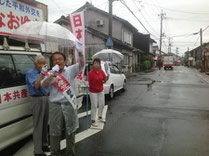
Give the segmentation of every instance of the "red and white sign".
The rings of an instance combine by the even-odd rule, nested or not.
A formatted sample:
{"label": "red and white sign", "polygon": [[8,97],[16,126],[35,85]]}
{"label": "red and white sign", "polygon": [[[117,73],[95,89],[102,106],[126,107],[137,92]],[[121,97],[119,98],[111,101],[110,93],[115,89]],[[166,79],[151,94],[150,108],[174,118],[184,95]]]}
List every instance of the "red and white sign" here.
{"label": "red and white sign", "polygon": [[75,102],[76,98],[76,96],[70,83],[59,73],[57,73],[56,76],[54,84],[63,94],[65,97],[70,103],[75,110],[77,107]]}
{"label": "red and white sign", "polygon": [[28,93],[26,85],[22,86],[15,87],[4,89],[0,89],[0,107],[2,104],[6,104],[15,103],[13,102],[17,103],[17,102],[25,100],[27,97],[28,99]]}
{"label": "red and white sign", "polygon": [[[86,61],[86,41],[85,24],[85,12],[83,11],[81,12],[79,12],[72,14],[69,15],[69,18],[71,26],[71,31],[83,45],[83,55],[85,58]],[[75,48],[75,57],[77,63],[78,61],[78,54]]]}
{"label": "red and white sign", "polygon": [[[77,106],[75,102],[76,98],[76,96],[73,89],[71,85],[60,73],[56,73],[56,77],[54,78],[55,82],[54,80],[54,84],[59,90],[60,91],[61,91],[65,97],[70,103],[74,109],[77,109]],[[48,76],[51,74],[49,73],[53,71],[48,71],[50,72],[46,72],[45,75]]]}
{"label": "red and white sign", "polygon": [[16,0],[0,0],[0,34],[5,35],[11,35],[11,32],[16,29],[20,26],[29,21],[43,21],[43,13],[41,9],[39,8],[34,7],[30,5],[20,2]]}

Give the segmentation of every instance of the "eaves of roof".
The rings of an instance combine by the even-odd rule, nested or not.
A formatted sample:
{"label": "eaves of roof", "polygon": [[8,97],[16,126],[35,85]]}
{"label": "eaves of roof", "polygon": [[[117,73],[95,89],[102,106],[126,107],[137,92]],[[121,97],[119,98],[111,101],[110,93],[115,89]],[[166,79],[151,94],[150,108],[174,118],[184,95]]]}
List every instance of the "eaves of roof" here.
{"label": "eaves of roof", "polygon": [[[91,10],[93,10],[97,12],[101,12],[100,13],[105,15],[108,16],[109,16],[109,13],[97,8],[90,4],[91,3],[86,2],[86,4],[81,7],[74,12],[78,12],[84,10],[88,10],[86,11]],[[121,22],[128,27],[129,27],[132,32],[138,32],[138,30],[131,24],[126,20],[123,19],[117,16],[113,15],[113,18]]]}
{"label": "eaves of roof", "polygon": [[[128,50],[132,50],[130,51],[137,53],[144,54],[145,52],[139,49],[137,49],[134,47],[130,46],[130,45],[123,42],[122,41],[115,38],[112,39],[115,45],[117,44],[118,45],[121,47],[123,47]],[[104,40],[105,42],[108,38],[108,35],[105,34],[90,27],[87,28],[88,33],[90,33]]]}
{"label": "eaves of roof", "polygon": [[[190,52],[194,51],[200,48],[202,46],[199,46],[189,51]],[[204,47],[208,45],[209,45],[209,42],[205,43],[204,42],[203,47]]]}
{"label": "eaves of roof", "polygon": [[[108,35],[94,29],[90,27],[88,27],[87,30],[87,32],[93,34],[93,35],[98,37],[104,40],[107,40],[108,39]],[[129,44],[124,43],[121,41],[115,38],[112,38],[112,39],[114,43],[124,47],[125,48],[131,50],[133,50],[133,46],[132,48]]]}

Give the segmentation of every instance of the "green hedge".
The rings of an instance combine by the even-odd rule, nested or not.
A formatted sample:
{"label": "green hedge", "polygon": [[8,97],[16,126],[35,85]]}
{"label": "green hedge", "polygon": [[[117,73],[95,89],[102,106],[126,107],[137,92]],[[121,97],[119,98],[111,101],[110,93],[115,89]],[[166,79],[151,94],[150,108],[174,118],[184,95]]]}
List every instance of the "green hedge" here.
{"label": "green hedge", "polygon": [[151,69],[151,68],[154,64],[154,62],[151,55],[146,55],[142,56],[142,64],[136,66],[139,66],[140,68],[140,70],[147,70]]}

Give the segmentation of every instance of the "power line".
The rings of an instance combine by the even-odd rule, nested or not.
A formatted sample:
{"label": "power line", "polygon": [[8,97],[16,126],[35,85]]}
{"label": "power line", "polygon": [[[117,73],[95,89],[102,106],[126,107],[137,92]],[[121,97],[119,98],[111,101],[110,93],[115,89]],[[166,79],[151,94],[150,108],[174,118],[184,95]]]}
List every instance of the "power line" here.
{"label": "power line", "polygon": [[[137,20],[150,35],[151,33],[149,31],[143,24],[136,16],[133,12],[128,6],[124,0],[119,1],[126,7]],[[154,36],[154,35],[153,34],[153,36]]]}
{"label": "power line", "polygon": [[[152,8],[152,7],[150,7],[151,9],[150,10],[152,10],[154,12],[154,14],[159,14],[161,12],[161,9],[158,10],[156,7],[154,7],[155,9]],[[138,0],[139,3],[142,3],[142,0]],[[154,4],[153,0],[151,0],[153,3]],[[157,9],[155,10],[155,9]],[[156,10],[157,10],[157,11]]]}
{"label": "power line", "polygon": [[52,0],[56,6],[57,7],[59,8],[64,15],[66,15],[66,13],[64,11],[55,0]]}
{"label": "power line", "polygon": [[167,17],[167,19],[174,20],[179,20],[190,21],[194,21],[205,22],[209,22],[208,18],[207,20],[193,19],[189,19],[179,18],[171,17]]}
{"label": "power line", "polygon": [[142,2],[146,5],[149,5],[161,8],[162,9],[168,10],[172,11],[177,12],[188,14],[205,14],[203,15],[208,14],[209,14],[209,13],[205,12],[206,13],[201,12],[203,13],[191,12],[185,11],[172,9],[160,6],[157,5],[144,2]]}
{"label": "power line", "polygon": [[[195,33],[185,34],[173,36],[169,36],[173,38],[179,37],[182,37],[191,36],[199,34],[199,31]],[[203,32],[209,28],[209,24],[208,26],[206,26],[203,30]]]}
{"label": "power line", "polygon": [[153,29],[151,25],[147,20],[143,14],[140,10],[140,9],[137,5],[134,0],[132,0],[138,10],[144,19],[147,24],[148,24],[155,34],[157,34],[154,29]]}
{"label": "power line", "polygon": [[203,32],[209,28],[209,24],[204,30],[203,28]]}
{"label": "power line", "polygon": [[198,37],[195,43],[194,42],[194,47],[196,45],[200,38],[199,34]]}
{"label": "power line", "polygon": [[181,37],[185,37],[188,36],[186,37],[191,36],[195,34],[193,33],[189,34],[184,34],[180,35],[170,36],[172,38]]}

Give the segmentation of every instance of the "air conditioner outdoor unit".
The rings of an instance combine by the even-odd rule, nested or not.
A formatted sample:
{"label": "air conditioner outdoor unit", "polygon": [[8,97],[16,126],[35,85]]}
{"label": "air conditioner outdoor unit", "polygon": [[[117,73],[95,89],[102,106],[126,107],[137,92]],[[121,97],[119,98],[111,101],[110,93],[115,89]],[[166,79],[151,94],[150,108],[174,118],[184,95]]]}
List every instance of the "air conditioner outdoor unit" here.
{"label": "air conditioner outdoor unit", "polygon": [[97,20],[96,23],[97,26],[103,26],[104,25],[104,21],[102,20]]}

